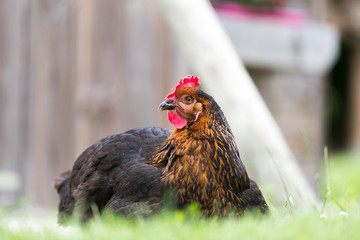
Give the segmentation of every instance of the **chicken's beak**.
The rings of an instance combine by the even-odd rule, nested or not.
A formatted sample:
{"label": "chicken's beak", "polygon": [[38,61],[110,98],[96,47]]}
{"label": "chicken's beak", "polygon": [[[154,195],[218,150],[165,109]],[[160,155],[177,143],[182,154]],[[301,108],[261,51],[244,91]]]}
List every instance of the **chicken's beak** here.
{"label": "chicken's beak", "polygon": [[179,106],[171,104],[175,101],[172,99],[168,99],[164,101],[159,105],[159,110],[163,111],[166,110],[173,110]]}

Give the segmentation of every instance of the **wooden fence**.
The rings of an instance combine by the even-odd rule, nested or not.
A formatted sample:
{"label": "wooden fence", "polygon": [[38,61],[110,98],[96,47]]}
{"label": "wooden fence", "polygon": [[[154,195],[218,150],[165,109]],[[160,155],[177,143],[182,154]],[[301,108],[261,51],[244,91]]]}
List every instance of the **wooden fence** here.
{"label": "wooden fence", "polygon": [[[70,168],[78,155],[87,147],[104,136],[136,127],[153,125],[171,128],[164,113],[157,112],[157,107],[169,90],[179,78],[189,73],[186,65],[170,32],[159,13],[154,0],[0,0],[0,182],[2,171],[9,170],[16,173],[20,177],[21,187],[15,191],[1,192],[1,186],[8,183],[0,183],[0,207],[26,196],[32,196],[35,204],[42,206],[54,206],[58,203],[56,193],[52,188],[53,179],[59,173]],[[281,89],[277,83],[269,89],[270,80],[262,81],[263,77],[253,74],[255,81],[273,113],[298,159],[307,154],[304,147],[299,126],[290,125],[288,119],[281,117],[289,114],[286,108],[282,108],[281,102],[289,102],[290,94],[278,95],[275,89]],[[311,131],[309,138],[315,144],[313,148],[322,150],[322,130],[316,124],[322,122],[322,106],[318,105],[319,109],[307,107],[302,101],[292,98],[296,110],[303,118],[310,119],[302,124],[316,127],[316,131]],[[306,4],[315,3],[315,0],[307,0]]]}
{"label": "wooden fence", "polygon": [[32,196],[36,204],[44,206],[55,206],[58,197],[52,187],[53,178],[60,172],[70,168],[78,155],[88,146],[104,136],[136,127],[154,125],[168,127],[165,115],[157,111],[157,107],[173,84],[186,72],[186,67],[165,24],[161,18],[152,0],[109,0],[105,1],[87,0],[0,0],[0,170],[10,170],[16,172],[21,180],[21,188],[14,192],[0,192],[0,204],[4,205],[25,196]]}

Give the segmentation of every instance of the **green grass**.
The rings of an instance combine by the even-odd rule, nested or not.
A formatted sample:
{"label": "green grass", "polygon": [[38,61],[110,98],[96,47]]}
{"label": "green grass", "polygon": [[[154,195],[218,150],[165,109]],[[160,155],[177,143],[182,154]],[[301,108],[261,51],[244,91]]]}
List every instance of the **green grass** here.
{"label": "green grass", "polygon": [[201,218],[197,210],[191,207],[185,211],[166,212],[147,219],[140,218],[134,219],[127,219],[116,217],[111,214],[96,218],[92,221],[82,226],[76,224],[72,227],[58,227],[55,218],[55,212],[42,216],[38,216],[15,213],[3,213],[0,217],[0,240],[15,239],[125,239],[240,239],[342,239],[358,239],[360,235],[360,173],[360,156],[355,154],[346,154],[330,158],[328,170],[329,174],[329,184],[325,178],[324,184],[320,184],[326,194],[329,185],[330,189],[323,214],[321,209],[313,209],[306,212],[295,208],[290,212],[283,207],[271,209],[271,214],[262,217],[256,214],[249,214],[240,218],[230,218],[220,219],[216,218],[206,219]]}

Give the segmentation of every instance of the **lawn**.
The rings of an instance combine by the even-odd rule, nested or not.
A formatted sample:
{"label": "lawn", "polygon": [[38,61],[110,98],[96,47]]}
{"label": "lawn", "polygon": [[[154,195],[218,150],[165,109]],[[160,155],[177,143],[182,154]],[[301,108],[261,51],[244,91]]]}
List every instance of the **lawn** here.
{"label": "lawn", "polygon": [[[14,212],[3,211],[0,217],[0,240],[14,239],[126,239],[252,239],[359,239],[360,233],[360,159],[359,155],[348,153],[330,158],[329,171],[330,190],[324,212],[320,209],[314,209],[306,211],[293,208],[291,212],[283,207],[272,207],[271,214],[264,216],[249,214],[238,219],[234,218],[216,219],[218,218],[202,219],[194,206],[184,211],[166,212],[147,219],[140,218],[134,219],[126,219],[109,215],[98,217],[92,221],[82,226],[76,224],[72,227],[57,227],[55,212],[43,214],[23,214],[18,211]],[[323,184],[323,191],[327,192],[328,184]]]}

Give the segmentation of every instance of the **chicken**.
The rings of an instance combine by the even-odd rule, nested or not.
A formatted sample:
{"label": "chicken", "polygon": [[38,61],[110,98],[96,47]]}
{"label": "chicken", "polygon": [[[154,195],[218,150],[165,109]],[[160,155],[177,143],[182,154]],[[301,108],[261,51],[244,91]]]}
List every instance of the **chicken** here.
{"label": "chicken", "polygon": [[233,209],[238,215],[251,208],[257,208],[264,212],[268,212],[268,207],[264,198],[256,183],[248,175],[246,169],[240,158],[234,137],[223,113],[213,98],[197,88],[199,81],[197,77],[190,76],[181,80],[159,106],[160,110],[168,111],[168,118],[175,128],[174,132],[161,128],[151,127],[135,129],[123,133],[112,135],[101,140],[84,151],[75,162],[73,169],[62,174],[55,180],[55,188],[58,192],[60,197],[59,210],[59,222],[63,222],[66,217],[73,216],[81,220],[85,220],[91,217],[94,205],[101,211],[106,208],[123,215],[130,215],[139,212],[150,213],[159,208],[163,200],[165,190],[170,189],[176,193],[177,207],[182,207],[192,202],[198,202],[204,216],[210,216],[214,214],[224,215]]}

